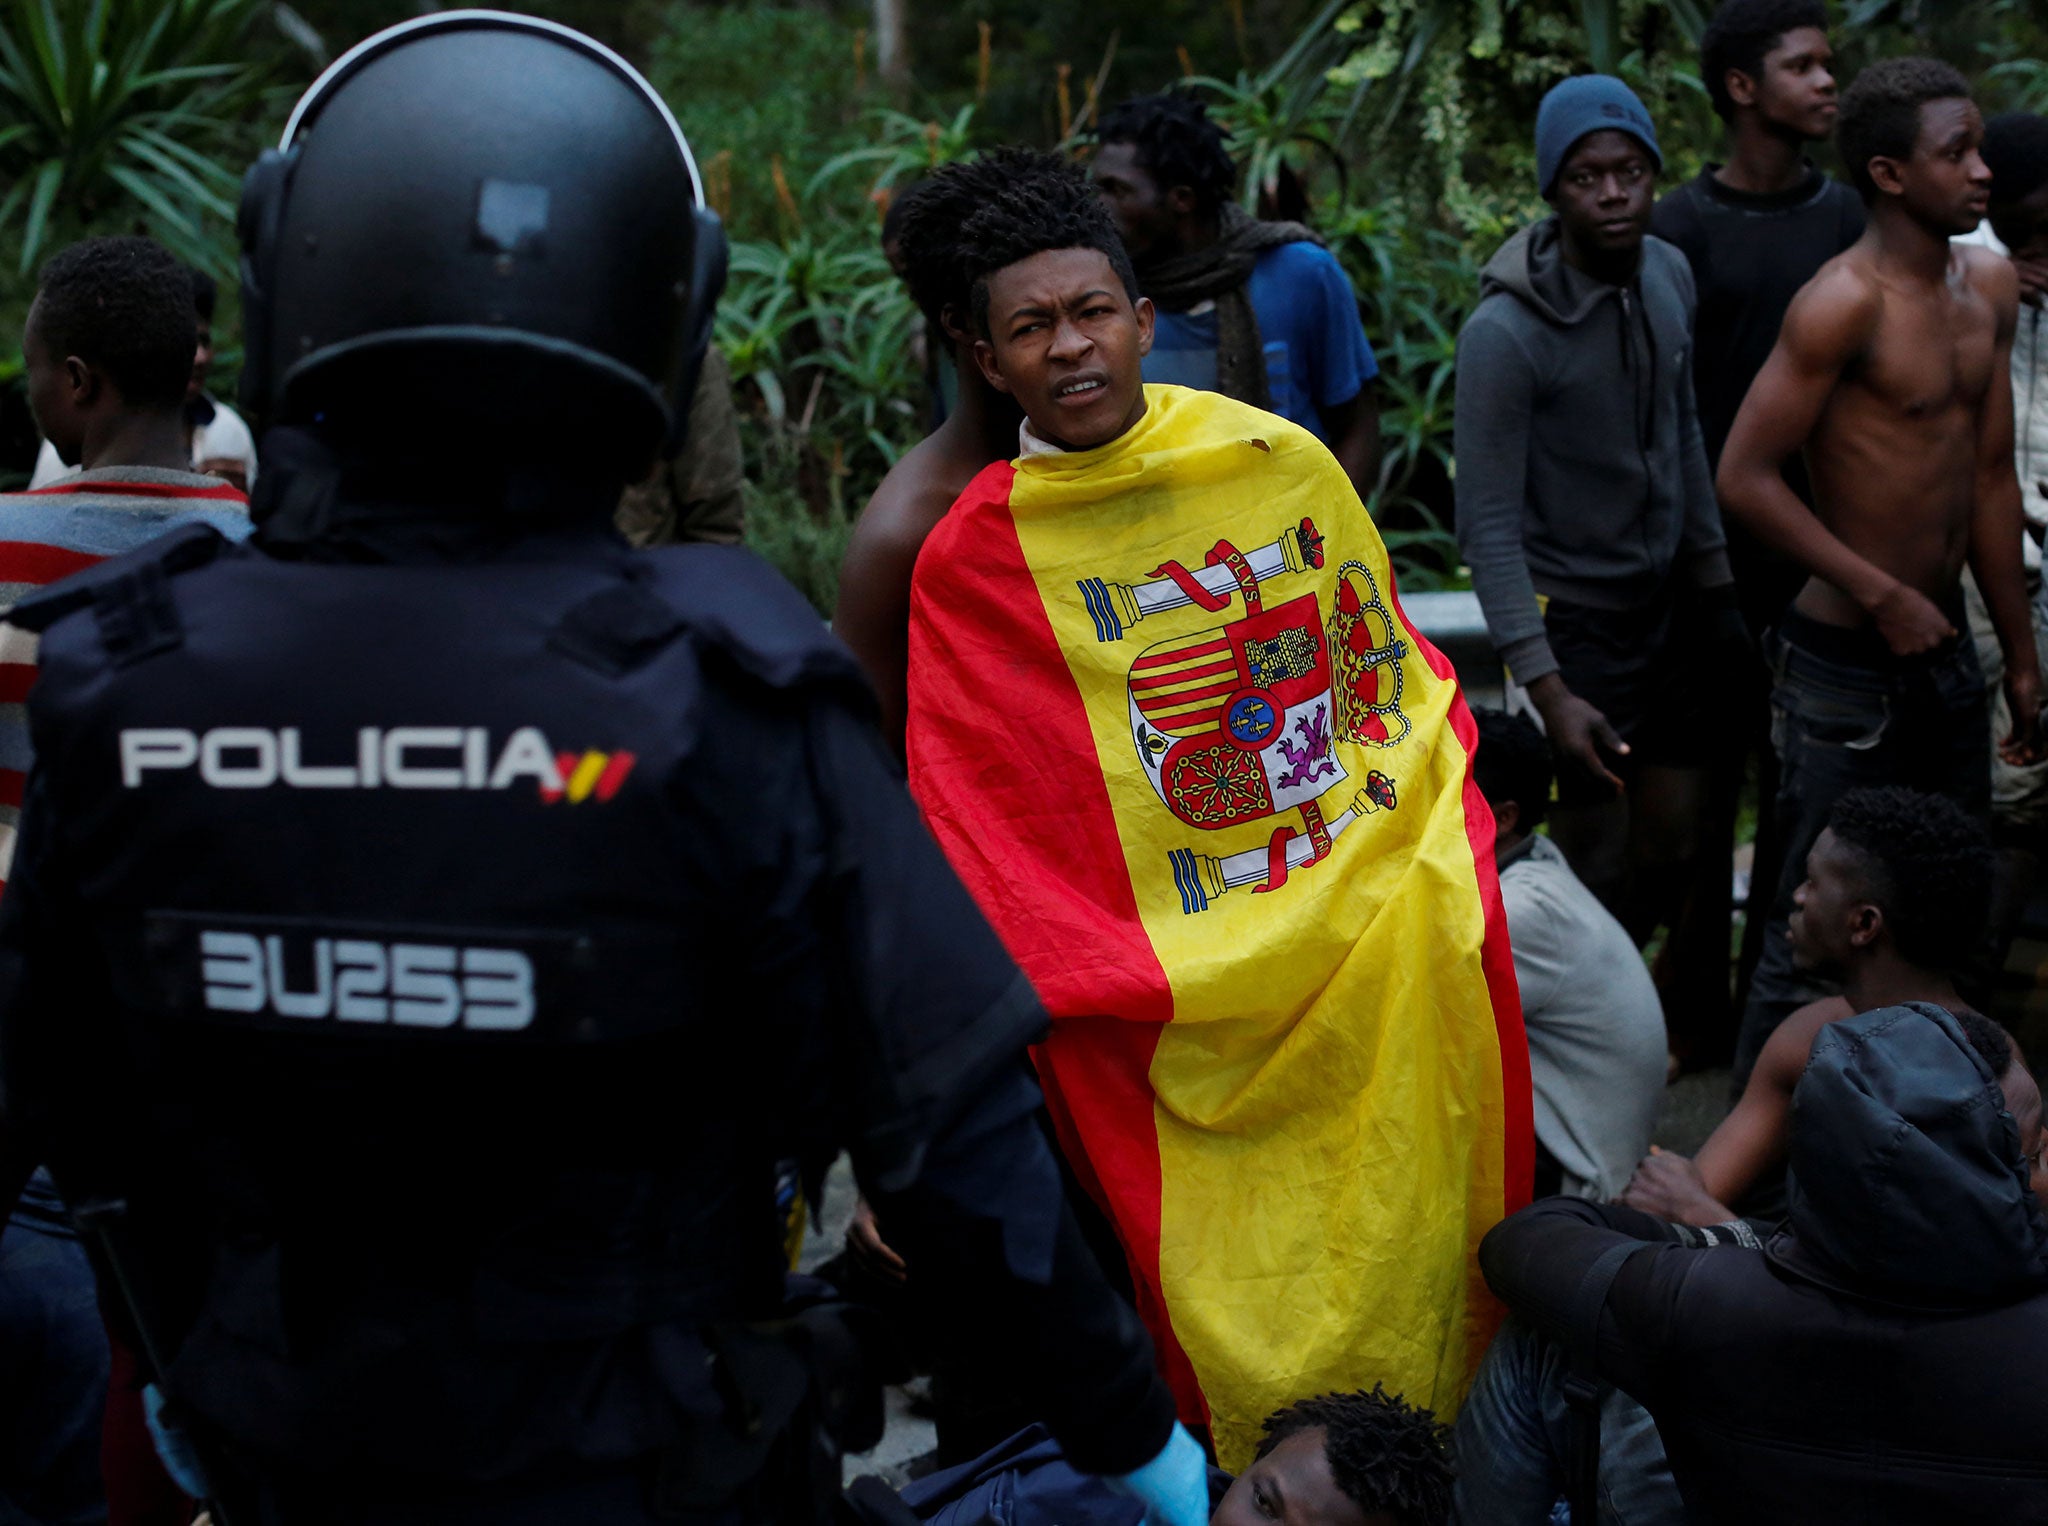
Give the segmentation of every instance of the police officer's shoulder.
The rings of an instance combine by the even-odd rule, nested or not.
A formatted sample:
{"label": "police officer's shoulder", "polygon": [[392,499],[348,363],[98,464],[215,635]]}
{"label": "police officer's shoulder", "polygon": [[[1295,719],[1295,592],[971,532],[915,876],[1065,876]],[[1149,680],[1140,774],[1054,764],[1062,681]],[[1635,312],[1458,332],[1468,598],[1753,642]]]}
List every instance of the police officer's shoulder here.
{"label": "police officer's shoulder", "polygon": [[821,685],[870,702],[868,687],[859,665],[805,598],[757,554],[742,546],[694,544],[659,547],[638,553],[652,572],[654,588],[689,630],[700,650],[718,653],[756,681],[779,690]]}
{"label": "police officer's shoulder", "polygon": [[166,578],[207,565],[231,548],[233,543],[211,524],[196,520],[186,522],[136,549],[109,558],[60,581],[26,595],[7,612],[8,623],[40,634],[70,614],[95,606],[111,609],[132,604],[146,604],[164,596]]}

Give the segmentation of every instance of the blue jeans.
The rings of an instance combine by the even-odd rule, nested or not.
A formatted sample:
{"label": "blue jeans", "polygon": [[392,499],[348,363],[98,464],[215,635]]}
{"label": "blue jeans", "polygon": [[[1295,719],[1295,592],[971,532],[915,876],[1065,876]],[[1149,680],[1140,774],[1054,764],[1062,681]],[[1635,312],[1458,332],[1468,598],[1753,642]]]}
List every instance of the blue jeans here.
{"label": "blue jeans", "polygon": [[1860,787],[1895,785],[1950,797],[1975,814],[1989,813],[1990,750],[1985,690],[1974,646],[1962,637],[1925,656],[1900,660],[1874,632],[1825,627],[1792,610],[1766,644],[1773,671],[1772,740],[1780,762],[1780,784],[1773,812],[1785,854],[1737,1045],[1734,1084],[1738,1096],[1768,1036],[1791,1012],[1838,989],[1795,968],[1787,933],[1793,895],[1804,879],[1806,858],[1840,796]]}
{"label": "blue jeans", "polygon": [[[1541,1526],[1570,1518],[1561,1505],[1572,1427],[1563,1390],[1569,1367],[1563,1349],[1511,1318],[1491,1345],[1454,1428],[1456,1467],[1451,1526]],[[1687,1517],[1654,1423],[1639,1403],[1612,1389],[1601,1406],[1598,1526],[1685,1526]]]}
{"label": "blue jeans", "polygon": [[38,1171],[0,1241],[0,1526],[87,1526],[107,1519],[100,1467],[101,1416],[105,1405],[109,1356],[91,1268],[45,1175]]}

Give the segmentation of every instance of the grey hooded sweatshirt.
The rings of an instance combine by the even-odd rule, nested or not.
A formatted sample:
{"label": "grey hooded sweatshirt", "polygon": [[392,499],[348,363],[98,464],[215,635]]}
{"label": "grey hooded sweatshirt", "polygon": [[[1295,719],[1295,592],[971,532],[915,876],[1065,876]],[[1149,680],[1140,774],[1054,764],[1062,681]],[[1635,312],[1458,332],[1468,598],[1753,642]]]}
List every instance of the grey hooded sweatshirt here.
{"label": "grey hooded sweatshirt", "polygon": [[1676,572],[1695,587],[1713,587],[1733,582],[1695,404],[1691,338],[1696,299],[1690,268],[1675,246],[1646,237],[1638,277],[1625,287],[1600,281],[1564,263],[1558,221],[1551,217],[1516,234],[1487,262],[1479,304],[1460,334],[1456,367],[1455,494],[1458,537],[1496,649],[1524,685],[1558,668],[1545,634],[1538,594],[1603,609],[1639,609],[1668,596]]}

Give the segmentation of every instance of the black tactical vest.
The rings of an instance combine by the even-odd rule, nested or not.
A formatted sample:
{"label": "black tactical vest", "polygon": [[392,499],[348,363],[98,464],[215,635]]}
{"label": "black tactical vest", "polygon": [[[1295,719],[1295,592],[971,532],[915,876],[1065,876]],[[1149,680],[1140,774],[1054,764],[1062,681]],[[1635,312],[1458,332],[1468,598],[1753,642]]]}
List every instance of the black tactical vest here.
{"label": "black tactical vest", "polygon": [[184,1398],[244,1444],[313,1468],[334,1457],[483,1475],[542,1456],[627,1456],[671,1442],[677,1414],[715,1410],[697,1331],[772,1314],[782,1292],[773,1162],[830,1143],[832,1079],[813,1034],[832,987],[831,954],[779,886],[821,843],[787,712],[820,702],[865,702],[857,674],[810,608],[748,552],[718,547],[632,554],[600,532],[537,536],[515,556],[437,566],[288,563],[195,528],[22,603],[13,619],[44,634],[33,714],[69,884],[111,977],[131,1068],[110,1104],[109,1185],[146,1208],[134,1226],[158,1275]]}

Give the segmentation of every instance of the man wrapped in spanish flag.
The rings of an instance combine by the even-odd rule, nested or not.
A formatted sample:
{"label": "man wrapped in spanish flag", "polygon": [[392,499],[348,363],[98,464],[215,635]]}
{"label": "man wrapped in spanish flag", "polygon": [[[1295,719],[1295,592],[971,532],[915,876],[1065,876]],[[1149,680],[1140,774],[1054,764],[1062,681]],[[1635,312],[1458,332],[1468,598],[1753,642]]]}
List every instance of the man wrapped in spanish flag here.
{"label": "man wrapped in spanish flag", "polygon": [[1018,175],[964,225],[982,373],[1025,411],[1020,458],[984,469],[923,545],[912,586],[907,739],[911,785],[939,840],[1055,1019],[1036,1057],[1054,1124],[1074,1171],[1115,1227],[1184,1420],[1208,1427],[1225,1468],[1247,1463],[1263,1416],[1299,1394],[1384,1385],[1416,1404],[1453,1411],[1498,1317],[1473,1262],[1479,1236],[1527,1199],[1533,1144],[1526,1048],[1493,863],[1491,816],[1471,778],[1474,727],[1449,665],[1403,618],[1381,540],[1342,469],[1305,429],[1222,396],[1140,383],[1154,319],[1106,213],[1075,169],[1049,156]]}

